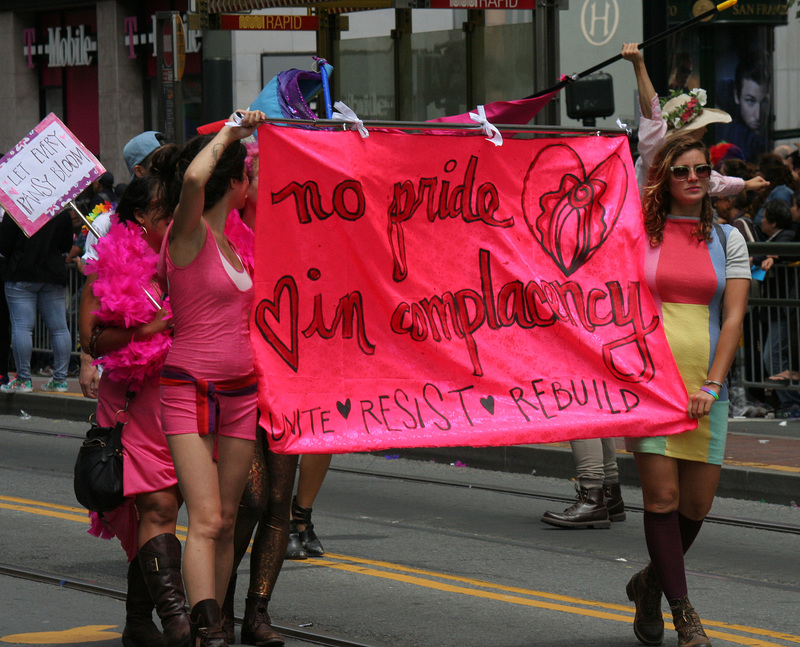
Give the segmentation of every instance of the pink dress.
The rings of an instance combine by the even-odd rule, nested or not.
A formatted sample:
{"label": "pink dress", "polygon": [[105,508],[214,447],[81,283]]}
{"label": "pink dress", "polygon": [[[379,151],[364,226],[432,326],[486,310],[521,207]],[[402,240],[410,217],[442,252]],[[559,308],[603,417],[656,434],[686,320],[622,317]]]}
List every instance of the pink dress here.
{"label": "pink dress", "polygon": [[[240,289],[223,263],[222,256],[212,232],[205,220],[206,238],[202,249],[191,263],[184,267],[177,266],[170,258],[168,248],[169,230],[162,247],[159,265],[159,277],[166,277],[173,313],[174,331],[173,342],[164,365],[161,399],[164,430],[167,434],[202,433],[215,430],[222,435],[250,439],[255,439],[256,417],[256,400],[254,362],[249,332],[249,315],[254,292],[252,281],[246,276],[249,288]],[[215,417],[213,410],[206,413],[198,401],[211,398],[212,394],[216,401],[208,407],[218,407],[219,426],[208,430],[205,425]],[[239,388],[227,398],[224,387],[231,383],[240,384],[247,381],[252,384],[252,390],[242,395]],[[193,383],[169,384],[165,377],[179,374],[192,379]]]}

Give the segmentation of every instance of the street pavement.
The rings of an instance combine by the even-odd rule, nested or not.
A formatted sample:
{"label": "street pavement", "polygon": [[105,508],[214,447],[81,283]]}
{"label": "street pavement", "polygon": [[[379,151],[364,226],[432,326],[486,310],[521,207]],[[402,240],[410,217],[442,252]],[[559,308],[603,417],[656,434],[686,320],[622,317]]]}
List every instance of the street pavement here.
{"label": "street pavement", "polygon": [[[718,492],[719,496],[785,504],[800,503],[800,419],[733,419],[730,423],[725,462]],[[482,448],[464,447],[387,450],[376,453],[450,464],[461,464],[476,468],[570,479],[574,474],[574,466],[568,442],[548,444]],[[83,397],[76,378],[68,379],[69,393],[51,394],[37,391],[49,378],[34,378],[34,392],[29,394],[0,395],[0,415],[21,416],[27,415],[86,422],[95,409],[95,401]],[[632,455],[624,451],[624,441],[617,439],[621,483],[625,485],[638,485],[638,477]]]}

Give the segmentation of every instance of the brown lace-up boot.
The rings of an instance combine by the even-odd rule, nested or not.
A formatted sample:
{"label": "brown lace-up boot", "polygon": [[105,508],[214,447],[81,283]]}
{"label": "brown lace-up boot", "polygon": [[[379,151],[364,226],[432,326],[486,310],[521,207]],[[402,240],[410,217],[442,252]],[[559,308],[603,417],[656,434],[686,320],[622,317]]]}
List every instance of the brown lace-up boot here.
{"label": "brown lace-up boot", "polygon": [[711,647],[711,643],[706,634],[703,628],[698,615],[692,606],[687,597],[668,601],[673,615],[674,626],[678,634],[678,643],[679,647]]}
{"label": "brown lace-up boot", "polygon": [[271,626],[271,619],[268,613],[268,603],[271,597],[248,593],[246,600],[246,607],[242,625],[241,638],[243,644],[255,645],[259,647],[279,647],[285,644],[284,637]]}
{"label": "brown lace-up boot", "polygon": [[653,646],[662,644],[664,633],[664,621],[661,608],[662,589],[652,565],[648,564],[644,569],[633,576],[626,587],[628,598],[636,605],[636,612],[633,624],[634,633],[642,644]]}

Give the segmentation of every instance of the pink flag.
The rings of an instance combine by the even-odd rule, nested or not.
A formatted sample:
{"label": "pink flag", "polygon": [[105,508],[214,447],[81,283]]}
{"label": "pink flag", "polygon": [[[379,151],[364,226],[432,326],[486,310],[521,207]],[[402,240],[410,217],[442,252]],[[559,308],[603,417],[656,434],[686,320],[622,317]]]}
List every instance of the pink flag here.
{"label": "pink flag", "polygon": [[[560,88],[547,94],[527,99],[508,101],[500,101],[489,103],[484,105],[487,120],[494,124],[528,124],[545,105],[559,92]],[[453,123],[473,123],[468,112],[456,115],[448,116],[430,120],[428,122]]]}
{"label": "pink flag", "polygon": [[260,159],[254,307],[251,332],[256,354],[261,422],[275,452],[330,453],[405,447],[514,445],[590,437],[670,434],[696,427],[685,413],[687,395],[673,360],[642,270],[646,241],[627,139],[623,136],[507,140],[498,148],[479,135],[459,137],[373,132],[364,140],[356,132],[320,131],[264,126],[259,131]]}

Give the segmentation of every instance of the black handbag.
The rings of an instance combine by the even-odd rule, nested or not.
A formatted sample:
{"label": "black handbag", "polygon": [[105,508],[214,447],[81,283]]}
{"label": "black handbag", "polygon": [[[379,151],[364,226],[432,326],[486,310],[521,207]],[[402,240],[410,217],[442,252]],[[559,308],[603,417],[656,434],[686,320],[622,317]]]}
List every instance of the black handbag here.
{"label": "black handbag", "polygon": [[127,421],[127,409],[130,399],[130,393],[125,406],[117,415],[115,427],[99,427],[92,418],[90,429],[79,450],[74,469],[74,487],[75,495],[79,503],[90,511],[101,513],[112,511],[124,501],[123,480],[123,447],[121,438],[122,430]]}

